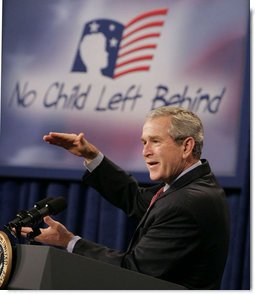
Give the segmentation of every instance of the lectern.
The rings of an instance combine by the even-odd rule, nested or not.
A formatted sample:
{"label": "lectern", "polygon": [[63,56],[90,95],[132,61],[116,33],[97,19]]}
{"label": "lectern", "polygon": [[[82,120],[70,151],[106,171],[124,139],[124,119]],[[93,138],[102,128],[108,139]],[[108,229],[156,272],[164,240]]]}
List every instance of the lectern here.
{"label": "lectern", "polygon": [[17,245],[16,254],[16,258],[13,267],[13,272],[7,286],[8,289],[18,289],[37,290],[41,289],[48,290],[163,290],[179,290],[186,289],[182,286],[158,279],[139,273],[125,269],[102,262],[84,257],[76,254],[68,253],[65,251],[54,247],[34,245]]}

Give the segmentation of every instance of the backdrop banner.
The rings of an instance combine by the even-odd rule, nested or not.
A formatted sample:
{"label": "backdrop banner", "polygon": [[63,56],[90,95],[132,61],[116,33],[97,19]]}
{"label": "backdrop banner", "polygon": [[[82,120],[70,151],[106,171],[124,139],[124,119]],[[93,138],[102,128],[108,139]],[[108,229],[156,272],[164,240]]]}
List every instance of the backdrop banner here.
{"label": "backdrop banner", "polygon": [[245,57],[249,19],[249,0],[157,0],[153,1],[141,0],[104,0],[100,1],[88,0],[4,0],[3,5],[2,82],[1,97],[1,124],[0,155],[1,175],[7,174],[12,170],[22,174],[25,168],[31,168],[31,176],[38,176],[41,171],[51,171],[53,177],[62,171],[83,171],[81,160],[63,150],[47,144],[41,138],[50,131],[78,133],[84,132],[88,140],[100,148],[102,152],[126,170],[133,172],[145,172],[146,168],[142,156],[141,131],[145,116],[149,110],[165,105],[181,106],[198,114],[203,122],[205,130],[205,141],[203,157],[208,159],[216,175],[230,177],[235,176],[237,167],[245,66]]}

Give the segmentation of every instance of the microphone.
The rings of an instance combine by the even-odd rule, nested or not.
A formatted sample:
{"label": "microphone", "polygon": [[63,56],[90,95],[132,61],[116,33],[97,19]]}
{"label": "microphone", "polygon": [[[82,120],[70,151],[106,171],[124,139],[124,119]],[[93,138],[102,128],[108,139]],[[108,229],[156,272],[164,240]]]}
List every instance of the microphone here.
{"label": "microphone", "polygon": [[[28,216],[28,211],[24,210],[20,211],[20,212],[16,214],[16,218],[10,222],[8,223],[13,226],[14,225],[18,224],[21,220]],[[34,208],[40,209],[44,207],[47,203],[48,202],[54,198],[48,197],[45,198],[39,201],[34,204]]]}
{"label": "microphone", "polygon": [[51,197],[47,197],[39,201],[34,204],[34,208],[41,209],[50,201],[54,199]]}
{"label": "microphone", "polygon": [[51,215],[55,215],[61,212],[65,209],[66,209],[67,205],[66,201],[64,197],[54,198],[46,198],[40,201],[35,204],[34,208],[28,211],[26,211],[25,210],[26,214],[22,214],[22,216],[15,218],[13,221],[9,222],[9,226],[12,227],[22,227],[24,226],[35,227],[42,221],[45,216]]}
{"label": "microphone", "polygon": [[13,227],[21,221],[19,220],[25,219],[23,218],[27,217],[27,211],[24,210],[20,211],[20,212],[16,214],[16,218],[14,219],[10,222],[9,221],[9,225],[11,225]]}

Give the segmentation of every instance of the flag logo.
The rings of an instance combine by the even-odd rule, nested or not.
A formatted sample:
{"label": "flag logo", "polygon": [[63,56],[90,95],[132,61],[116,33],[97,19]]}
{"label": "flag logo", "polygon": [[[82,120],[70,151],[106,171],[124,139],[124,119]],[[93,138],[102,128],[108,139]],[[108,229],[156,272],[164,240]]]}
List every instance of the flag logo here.
{"label": "flag logo", "polygon": [[100,74],[111,78],[116,79],[125,75],[137,72],[149,72],[158,42],[168,9],[163,8],[150,11],[141,14],[133,18],[125,25],[110,19],[95,19],[85,24],[76,54],[71,72],[83,72]]}

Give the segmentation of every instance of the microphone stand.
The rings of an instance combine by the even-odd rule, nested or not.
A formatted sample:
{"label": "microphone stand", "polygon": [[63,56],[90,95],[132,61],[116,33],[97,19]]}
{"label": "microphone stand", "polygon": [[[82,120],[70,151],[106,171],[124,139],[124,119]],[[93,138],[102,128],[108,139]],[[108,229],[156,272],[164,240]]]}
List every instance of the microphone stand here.
{"label": "microphone stand", "polygon": [[[21,226],[17,225],[13,225],[12,227],[9,223],[9,225],[4,225],[4,227],[7,231],[8,232],[16,239],[17,239],[20,244],[21,242]],[[15,230],[12,229],[14,228]]]}
{"label": "microphone stand", "polygon": [[33,226],[32,229],[32,231],[27,234],[26,236],[27,242],[26,240],[27,244],[34,244],[38,243],[33,239],[37,236],[41,234],[41,231],[38,224],[37,226]]}
{"label": "microphone stand", "polygon": [[[39,224],[31,227],[32,229],[32,231],[28,233],[27,233],[26,237],[22,237],[25,239],[27,245],[28,244],[37,244],[37,242],[33,239],[37,236],[41,234],[41,230],[40,229]],[[5,225],[4,227],[18,242],[19,243],[21,244],[22,242],[21,237],[22,239],[21,232],[21,226],[16,224],[16,225],[9,226],[11,225]]]}

